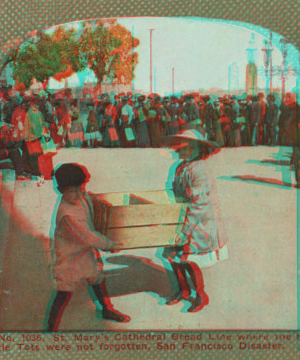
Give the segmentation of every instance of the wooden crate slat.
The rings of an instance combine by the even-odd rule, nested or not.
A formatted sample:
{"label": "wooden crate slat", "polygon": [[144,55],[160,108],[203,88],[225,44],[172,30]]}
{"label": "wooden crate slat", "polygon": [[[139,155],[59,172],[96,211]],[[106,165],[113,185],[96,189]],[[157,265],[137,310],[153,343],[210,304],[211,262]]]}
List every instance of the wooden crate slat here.
{"label": "wooden crate slat", "polygon": [[119,206],[111,207],[109,211],[109,217],[108,228],[117,228],[133,226],[157,225],[160,224],[172,224],[183,223],[185,216],[185,206],[182,206],[182,204],[165,204],[163,205],[149,204],[147,205],[139,205]]}
{"label": "wooden crate slat", "polygon": [[155,226],[134,227],[130,228],[110,229],[109,228],[107,236],[112,240],[118,243],[123,243],[118,248],[119,250],[124,249],[137,248],[152,247],[167,246],[174,245],[174,235],[182,230],[182,225],[159,225]]}

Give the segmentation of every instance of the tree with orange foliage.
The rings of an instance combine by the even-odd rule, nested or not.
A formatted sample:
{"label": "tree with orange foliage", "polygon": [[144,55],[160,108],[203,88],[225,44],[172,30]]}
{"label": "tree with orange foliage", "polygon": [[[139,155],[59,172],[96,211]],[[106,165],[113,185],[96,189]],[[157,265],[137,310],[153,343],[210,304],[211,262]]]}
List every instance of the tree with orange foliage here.
{"label": "tree with orange foliage", "polygon": [[120,47],[115,50],[120,56],[120,62],[116,69],[115,76],[115,83],[130,84],[134,77],[134,70],[138,62],[138,54],[132,50],[139,45],[139,39],[132,37],[132,33],[128,30],[119,24],[114,23],[110,30],[114,37],[120,39],[122,43]]}
{"label": "tree with orange foliage", "polygon": [[90,23],[84,23],[83,31],[79,39],[81,55],[85,57],[89,68],[94,72],[98,80],[98,86],[102,84],[105,81],[127,84],[131,82],[133,77],[134,69],[138,61],[137,53],[133,53],[132,48],[139,46],[139,40],[132,37],[131,32],[122,26],[117,24],[116,20],[107,20],[103,21],[99,21],[94,25]]}
{"label": "tree with orange foliage", "polygon": [[79,46],[75,29],[67,30],[62,27],[57,27],[52,34],[42,31],[38,32],[31,38],[20,45],[16,57],[12,62],[13,76],[16,81],[24,84],[26,88],[30,87],[33,79],[45,85],[52,76],[59,81],[70,76],[74,72],[82,70],[86,67],[86,62],[79,54]]}

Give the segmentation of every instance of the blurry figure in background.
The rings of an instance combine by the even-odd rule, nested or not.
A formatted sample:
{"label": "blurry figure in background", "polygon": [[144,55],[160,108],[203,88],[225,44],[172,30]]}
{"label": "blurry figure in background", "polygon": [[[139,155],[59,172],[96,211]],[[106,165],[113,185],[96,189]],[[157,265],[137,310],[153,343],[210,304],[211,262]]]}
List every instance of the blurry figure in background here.
{"label": "blurry figure in background", "polygon": [[210,96],[206,95],[208,96],[203,96],[204,105],[203,112],[204,127],[207,134],[207,139],[211,140],[215,138],[215,135],[213,127],[214,113],[214,106],[212,101],[211,100]]}
{"label": "blurry figure in background", "polygon": [[108,100],[105,104],[104,116],[103,123],[104,123],[103,128],[103,146],[106,147],[118,147],[121,145],[120,144],[117,132],[115,126],[117,116],[117,112],[115,107],[112,103],[112,102]]}
{"label": "blurry figure in background", "polygon": [[216,144],[205,140],[202,134],[195,130],[184,130],[166,139],[166,143],[176,149],[182,162],[177,168],[173,184],[173,190],[177,202],[188,203],[183,227],[180,233],[175,234],[175,246],[166,247],[162,255],[169,260],[178,283],[179,290],[167,300],[166,304],[171,305],[189,297],[192,293],[187,278],[189,274],[196,292],[196,296],[187,312],[194,312],[199,311],[205,306],[209,304],[209,298],[204,289],[204,282],[201,268],[208,267],[228,258],[227,243],[227,233],[221,219],[220,208],[216,196],[216,189],[215,182],[205,164],[209,148],[214,149]]}
{"label": "blurry figure in background", "polygon": [[161,107],[161,124],[162,136],[168,136],[169,134],[169,126],[171,119],[171,118],[167,110],[167,108],[169,103],[169,99],[170,98],[166,97],[162,100]]}
{"label": "blurry figure in background", "polygon": [[75,147],[82,147],[84,139],[84,131],[83,126],[81,120],[79,111],[77,107],[77,102],[74,101],[71,105],[71,110],[69,114],[71,122],[68,126],[69,129],[68,134],[68,146]]}
{"label": "blurry figure in background", "polygon": [[54,122],[56,125],[56,132],[52,134],[53,139],[58,148],[63,147],[67,145],[67,139],[68,127],[70,124],[70,119],[64,103],[57,100],[58,101],[55,101],[53,105],[54,109],[53,112]]}
{"label": "blurry figure in background", "polygon": [[[245,125],[247,129],[246,128],[243,132],[243,144],[246,145],[251,145],[251,121],[253,106],[252,99],[252,95],[248,95],[246,99],[246,103],[243,108],[243,112],[245,120]],[[246,136],[245,134],[246,131]]]}
{"label": "blurry figure in background", "polygon": [[178,123],[179,115],[179,107],[176,96],[171,96],[171,102],[167,107],[167,111],[171,118],[171,120],[169,123],[169,134],[172,135],[176,134],[179,130],[179,121]]}
{"label": "blurry figure in background", "polygon": [[241,139],[240,124],[237,120],[238,116],[239,118],[240,108],[239,103],[238,103],[236,95],[232,95],[231,98],[231,102],[229,114],[231,129],[230,146],[233,147],[237,147],[241,145]]}
{"label": "blurry figure in background", "polygon": [[296,101],[296,95],[293,93],[286,93],[283,101],[280,107],[281,113],[279,117],[280,137],[280,141],[279,145],[286,146],[292,146],[296,144],[296,139],[295,137],[297,133],[297,111],[298,107]]}
{"label": "blurry figure in background", "polygon": [[44,183],[44,175],[41,171],[41,164],[40,159],[43,154],[42,148],[40,142],[44,136],[50,136],[48,129],[49,124],[45,120],[42,114],[38,109],[36,104],[36,100],[32,95],[30,102],[30,107],[27,113],[25,120],[25,124],[26,144],[28,153],[29,165],[32,176],[37,177],[37,185],[39,186]]}
{"label": "blurry figure in background", "polygon": [[92,147],[97,148],[98,146],[98,142],[102,141],[102,139],[98,126],[96,116],[94,109],[94,103],[90,100],[87,104],[89,111],[87,119],[87,124],[85,132],[85,138],[88,147]]}
{"label": "blurry figure in background", "polygon": [[93,221],[94,217],[93,205],[90,195],[85,192],[85,185],[89,178],[89,174],[85,168],[76,164],[69,163],[61,165],[54,174],[58,189],[62,195],[59,205],[56,217],[56,226],[54,234],[54,242],[51,248],[53,277],[56,284],[56,295],[52,304],[48,320],[47,331],[57,331],[62,314],[72,295],[75,290],[85,285],[90,285],[95,293],[97,299],[102,307],[102,315],[103,319],[119,322],[126,322],[130,321],[130,317],[119,312],[114,309],[108,295],[105,283],[105,275],[103,271],[103,265],[100,258],[98,249],[105,251],[111,251],[115,250],[115,246],[114,242],[95,230]]}
{"label": "blurry figure in background", "polygon": [[258,116],[257,120],[259,127],[259,140],[258,144],[260,145],[264,145],[265,143],[265,131],[266,111],[266,104],[264,100],[264,94],[262,93],[258,93],[258,99],[259,97],[258,106]]}
{"label": "blurry figure in background", "polygon": [[25,179],[30,178],[30,171],[28,154],[27,147],[25,141],[27,137],[25,126],[26,117],[27,113],[27,107],[23,100],[21,96],[16,96],[15,101],[18,105],[12,115],[11,124],[11,138],[13,145],[12,151],[10,152],[10,156],[14,166],[16,173],[16,178],[21,180]]}
{"label": "blurry figure in background", "polygon": [[124,143],[124,141],[122,135],[121,127],[122,119],[122,108],[124,104],[120,97],[121,95],[119,94],[117,103],[115,104],[117,115],[116,114],[115,127],[119,138],[120,146],[123,147]]}
{"label": "blurry figure in background", "polygon": [[102,96],[98,96],[98,101],[95,112],[98,126],[99,130],[102,134],[103,135],[104,130],[103,125],[104,127],[104,114],[105,110],[104,101]]}
{"label": "blurry figure in background", "polygon": [[275,103],[275,99],[274,95],[270,94],[266,97],[268,102],[266,109],[266,119],[264,127],[265,133],[265,145],[277,146],[277,133],[279,129],[278,126],[279,115],[279,111],[278,107]]}
{"label": "blurry figure in background", "polygon": [[133,110],[129,103],[130,97],[126,95],[126,96],[123,97],[122,102],[123,105],[121,109],[121,119],[120,134],[121,142],[123,147],[134,147],[135,145],[136,136],[135,135],[133,129],[131,125],[133,117]]}
{"label": "blurry figure in background", "polygon": [[224,140],[224,144],[226,147],[230,146],[231,134],[232,132],[230,118],[231,105],[226,95],[225,95],[222,100],[222,106],[220,107],[221,117],[221,124],[222,132]]}
{"label": "blurry figure in background", "polygon": [[251,135],[250,133],[251,139],[251,145],[256,146],[259,144],[260,132],[259,126],[260,112],[259,97],[257,96],[253,96],[252,99],[253,105],[252,103],[251,120]]}
{"label": "blurry figure in background", "polygon": [[157,96],[155,96],[149,108],[148,114],[149,118],[149,132],[151,144],[152,147],[159,147],[161,144],[161,115],[162,115],[160,107],[161,98]]}
{"label": "blurry figure in background", "polygon": [[297,104],[296,99],[296,94],[290,92],[285,95],[283,103],[281,107],[282,112],[280,116],[281,116],[282,126],[281,145],[286,146],[292,146],[293,150],[291,158],[291,164],[294,169],[296,182],[296,187],[300,188],[300,131],[300,105]]}
{"label": "blurry figure in background", "polygon": [[214,106],[213,121],[212,125],[213,131],[215,135],[213,139],[212,140],[217,142],[221,148],[222,147],[224,146],[224,140],[221,125],[221,105],[223,103],[219,100],[217,101],[216,101]]}
{"label": "blurry figure in background", "polygon": [[11,121],[12,115],[15,109],[16,105],[13,100],[12,94],[11,90],[7,89],[4,93],[3,98],[4,102],[2,110],[2,117],[3,121],[9,124],[11,123]]}
{"label": "blurry figure in background", "polygon": [[246,119],[247,113],[247,103],[246,99],[240,99],[239,102],[240,109],[239,112],[239,116],[237,120],[237,121],[240,125],[241,145],[243,146],[247,146],[249,143],[249,129],[248,124]]}
{"label": "blurry figure in background", "polygon": [[53,118],[52,107],[50,103],[47,99],[48,94],[43,90],[41,90],[37,95],[36,99],[36,103],[40,112],[41,112],[45,120],[48,124],[53,124]]}
{"label": "blurry figure in background", "polygon": [[186,95],[185,98],[186,102],[183,107],[183,112],[186,116],[187,123],[189,123],[196,120],[197,119],[199,119],[199,112],[197,107],[195,103],[192,95]]}

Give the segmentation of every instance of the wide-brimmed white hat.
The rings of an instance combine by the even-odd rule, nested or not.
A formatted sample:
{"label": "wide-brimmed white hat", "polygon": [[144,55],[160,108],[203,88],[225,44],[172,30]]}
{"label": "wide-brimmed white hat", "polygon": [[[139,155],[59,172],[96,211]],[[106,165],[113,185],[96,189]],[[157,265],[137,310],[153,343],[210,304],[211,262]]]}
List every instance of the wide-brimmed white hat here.
{"label": "wide-brimmed white hat", "polygon": [[197,142],[202,143],[202,144],[212,148],[220,147],[220,145],[219,144],[215,142],[209,141],[205,138],[205,136],[195,129],[187,129],[189,130],[184,130],[180,131],[174,135],[166,136],[164,139],[164,143],[168,146],[176,145],[176,144],[184,142]]}

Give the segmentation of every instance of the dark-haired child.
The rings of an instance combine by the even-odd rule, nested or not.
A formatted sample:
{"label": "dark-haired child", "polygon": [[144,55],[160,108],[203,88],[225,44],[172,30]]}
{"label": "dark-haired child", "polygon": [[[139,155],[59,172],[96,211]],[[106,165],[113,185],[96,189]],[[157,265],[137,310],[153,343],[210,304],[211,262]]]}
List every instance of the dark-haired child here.
{"label": "dark-haired child", "polygon": [[63,194],[58,209],[56,219],[56,226],[54,234],[54,244],[53,248],[54,258],[52,264],[53,277],[56,281],[57,291],[49,316],[47,331],[57,331],[58,325],[63,311],[75,289],[82,284],[91,285],[94,292],[98,300],[102,307],[103,319],[111,320],[119,322],[126,322],[130,321],[130,317],[114,310],[108,297],[105,285],[103,271],[98,271],[97,268],[101,259],[97,259],[95,255],[95,250],[100,249],[106,251],[111,251],[115,249],[114,242],[95,230],[93,222],[93,208],[90,196],[85,191],[85,184],[88,179],[87,172],[84,167],[72,163],[61,165],[54,174],[58,189]]}

